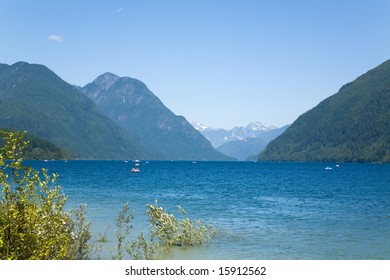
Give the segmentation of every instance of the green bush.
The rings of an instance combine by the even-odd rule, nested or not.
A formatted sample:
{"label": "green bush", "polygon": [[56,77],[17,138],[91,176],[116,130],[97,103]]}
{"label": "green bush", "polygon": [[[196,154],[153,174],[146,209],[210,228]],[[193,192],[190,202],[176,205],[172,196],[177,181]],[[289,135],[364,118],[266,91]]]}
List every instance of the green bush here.
{"label": "green bush", "polygon": [[[193,221],[188,218],[178,219],[172,214],[160,207],[157,204],[153,205],[148,205],[148,214],[151,224],[151,236],[158,238],[160,241],[161,245],[168,247],[179,246],[189,246],[200,245],[211,239],[216,233],[215,229],[206,225],[203,221],[199,220]],[[185,210],[179,206],[178,207],[180,212],[184,215],[186,214]]]}
{"label": "green bush", "polygon": [[64,208],[66,197],[55,184],[57,177],[56,173],[50,177],[45,169],[39,172],[23,165],[22,154],[28,142],[22,140],[26,132],[18,132],[0,131],[4,144],[0,151],[0,185],[1,189],[0,212],[0,259],[21,259],[25,260],[34,259],[88,259],[88,242],[90,238],[89,223],[85,223],[85,207],[75,211],[75,218],[72,217],[72,211],[66,212]]}

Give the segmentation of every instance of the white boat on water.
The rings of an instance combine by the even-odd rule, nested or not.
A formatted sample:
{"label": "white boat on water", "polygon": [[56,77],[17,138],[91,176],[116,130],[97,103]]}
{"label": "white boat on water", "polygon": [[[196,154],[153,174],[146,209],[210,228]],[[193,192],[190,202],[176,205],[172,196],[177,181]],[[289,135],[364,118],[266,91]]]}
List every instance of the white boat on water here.
{"label": "white boat on water", "polygon": [[140,171],[140,169],[138,168],[132,168],[131,171],[133,173],[139,173]]}

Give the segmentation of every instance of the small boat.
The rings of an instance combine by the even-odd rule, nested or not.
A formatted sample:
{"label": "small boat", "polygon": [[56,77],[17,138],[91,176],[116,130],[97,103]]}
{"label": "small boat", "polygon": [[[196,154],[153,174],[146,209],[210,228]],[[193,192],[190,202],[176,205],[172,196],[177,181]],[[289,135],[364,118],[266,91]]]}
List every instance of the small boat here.
{"label": "small boat", "polygon": [[133,173],[139,173],[140,171],[140,169],[136,168],[132,168],[131,171]]}
{"label": "small boat", "polygon": [[332,168],[328,166],[329,167],[325,167],[325,170],[331,170]]}

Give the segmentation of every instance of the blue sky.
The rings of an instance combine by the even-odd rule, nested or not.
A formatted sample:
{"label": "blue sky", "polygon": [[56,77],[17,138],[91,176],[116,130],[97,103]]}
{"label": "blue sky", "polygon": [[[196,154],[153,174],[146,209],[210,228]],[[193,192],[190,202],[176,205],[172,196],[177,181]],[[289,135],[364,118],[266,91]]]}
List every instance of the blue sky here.
{"label": "blue sky", "polygon": [[69,83],[83,86],[105,72],[111,72],[121,76],[129,76],[141,80],[176,114],[185,116],[189,121],[198,121],[214,127],[232,128],[237,125],[245,125],[252,121],[260,121],[280,126],[293,122],[297,117],[337,91],[343,85],[390,58],[390,1],[383,0],[359,1],[260,0],[256,1],[244,0],[143,1],[40,1],[0,0],[0,63],[12,64],[18,61],[44,64]]}

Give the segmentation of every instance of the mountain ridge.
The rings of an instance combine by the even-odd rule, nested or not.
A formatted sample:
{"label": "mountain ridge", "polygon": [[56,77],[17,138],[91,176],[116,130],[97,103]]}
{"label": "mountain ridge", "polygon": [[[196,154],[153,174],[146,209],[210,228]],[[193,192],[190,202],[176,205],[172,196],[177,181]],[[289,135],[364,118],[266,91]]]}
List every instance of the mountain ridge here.
{"label": "mountain ridge", "polygon": [[337,93],[325,99],[312,109],[301,115],[284,133],[269,144],[264,152],[260,154],[259,160],[284,161],[330,161],[353,162],[390,162],[390,59],[358,77],[353,81],[343,85]]}

